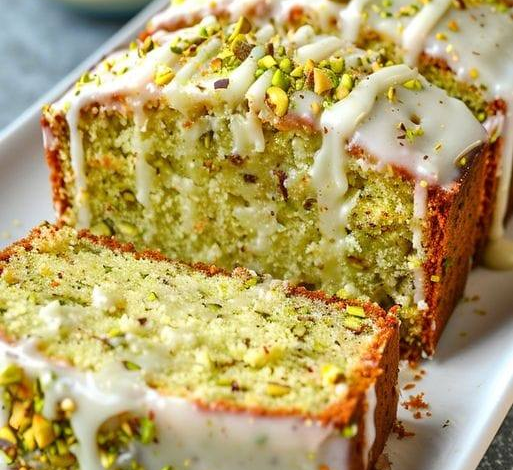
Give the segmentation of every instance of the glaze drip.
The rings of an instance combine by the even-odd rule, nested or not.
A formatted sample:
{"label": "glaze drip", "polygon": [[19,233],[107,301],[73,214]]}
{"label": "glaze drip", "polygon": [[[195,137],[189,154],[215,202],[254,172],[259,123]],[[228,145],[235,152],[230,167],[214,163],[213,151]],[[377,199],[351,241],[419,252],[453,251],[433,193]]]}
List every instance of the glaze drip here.
{"label": "glaze drip", "polygon": [[322,147],[315,157],[311,172],[312,182],[317,191],[320,215],[321,229],[325,237],[339,244],[343,241],[348,213],[344,198],[348,188],[348,184],[344,167],[348,157],[346,146],[359,124],[372,112],[377,96],[389,87],[416,77],[416,73],[404,64],[385,68],[367,77],[359,83],[353,91],[343,100],[324,112],[321,118],[321,129],[324,135]]}

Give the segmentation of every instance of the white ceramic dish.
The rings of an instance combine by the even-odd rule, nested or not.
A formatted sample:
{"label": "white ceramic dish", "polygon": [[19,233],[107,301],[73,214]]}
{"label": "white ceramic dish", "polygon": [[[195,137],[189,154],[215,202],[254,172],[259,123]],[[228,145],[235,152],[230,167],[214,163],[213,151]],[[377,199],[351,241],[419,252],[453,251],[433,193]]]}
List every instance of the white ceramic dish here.
{"label": "white ceramic dish", "polygon": [[[467,290],[469,296],[479,295],[481,300],[463,303],[454,314],[445,332],[434,360],[424,362],[425,377],[414,389],[402,392],[404,402],[410,396],[423,392],[430,407],[431,417],[418,420],[414,419],[411,412],[400,407],[399,416],[408,431],[416,432],[414,437],[398,440],[394,435],[390,438],[386,451],[392,463],[392,470],[475,470],[513,401],[513,273],[492,272],[479,269],[472,273]],[[47,169],[43,158],[41,137],[39,129],[39,110],[41,105],[52,100],[59,95],[87,68],[96,62],[108,51],[130,40],[144,25],[152,14],[166,4],[167,0],[160,0],[152,4],[118,33],[100,50],[68,77],[41,101],[0,134],[0,242],[0,246],[25,235],[28,229],[44,220],[53,220]],[[411,381],[412,372],[405,368],[401,374],[401,388]],[[475,312],[488,312],[484,316]]]}
{"label": "white ceramic dish", "polygon": [[124,16],[132,14],[150,2],[150,0],[52,0],[81,12],[92,15],[105,17]]}

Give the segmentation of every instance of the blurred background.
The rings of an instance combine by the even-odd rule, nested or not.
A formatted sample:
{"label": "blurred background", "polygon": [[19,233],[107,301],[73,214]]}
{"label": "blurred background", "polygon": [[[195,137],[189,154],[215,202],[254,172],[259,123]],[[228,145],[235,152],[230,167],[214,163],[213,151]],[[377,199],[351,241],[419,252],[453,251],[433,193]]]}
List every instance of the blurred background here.
{"label": "blurred background", "polygon": [[[70,72],[117,30],[149,0],[0,0],[0,130],[8,124]],[[511,411],[478,469],[481,470],[513,470],[513,411]]]}
{"label": "blurred background", "polygon": [[115,32],[148,0],[0,0],[0,57],[2,61],[0,65],[0,129],[4,127],[24,110],[45,93]]}

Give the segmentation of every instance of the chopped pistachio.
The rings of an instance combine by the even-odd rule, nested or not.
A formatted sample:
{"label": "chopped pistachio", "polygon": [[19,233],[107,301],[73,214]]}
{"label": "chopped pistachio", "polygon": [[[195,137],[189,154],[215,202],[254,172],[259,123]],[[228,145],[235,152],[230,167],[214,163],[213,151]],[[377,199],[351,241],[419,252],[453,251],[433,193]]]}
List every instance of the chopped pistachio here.
{"label": "chopped pistachio", "polygon": [[23,378],[23,370],[15,364],[11,364],[4,369],[0,374],[0,386],[5,386],[14,384],[20,382]]}
{"label": "chopped pistachio", "polygon": [[178,55],[183,53],[183,48],[177,45],[171,45],[170,48],[171,52]]}
{"label": "chopped pistachio", "polygon": [[358,432],[358,428],[357,424],[350,424],[352,425],[345,426],[342,430],[341,434],[344,438],[348,439],[352,438],[356,436]]}
{"label": "chopped pistachio", "polygon": [[349,91],[351,91],[354,85],[354,83],[353,79],[350,74],[344,73],[341,78],[341,80],[340,84]]}
{"label": "chopped pistachio", "polygon": [[147,297],[147,300],[151,302],[158,300],[158,297],[156,293],[154,292],[150,292]]}
{"label": "chopped pistachio", "polygon": [[314,68],[314,92],[320,95],[334,88],[334,84],[330,76],[326,72],[325,70],[318,68]]}
{"label": "chopped pistachio", "polygon": [[44,449],[54,442],[56,436],[51,422],[47,420],[41,415],[35,414],[33,418],[32,425],[34,433],[34,437],[37,444],[40,449]]}
{"label": "chopped pistachio", "polygon": [[52,465],[52,468],[65,468],[70,467],[76,463],[76,459],[74,455],[68,452],[68,453],[56,455],[51,454],[47,455],[49,460]]}
{"label": "chopped pistachio", "polygon": [[233,41],[230,48],[236,58],[242,61],[246,60],[250,54],[254,46],[248,43],[245,35],[239,34]]}
{"label": "chopped pistachio", "polygon": [[107,452],[102,450],[101,452],[100,450],[100,461],[103,468],[108,469],[112,468],[112,467],[115,463],[117,458],[117,454],[114,452]]}
{"label": "chopped pistachio", "polygon": [[277,63],[273,56],[269,55],[267,55],[258,60],[258,67],[265,69],[269,69],[277,65]]}
{"label": "chopped pistachio", "polygon": [[299,91],[303,89],[305,84],[305,81],[301,79],[299,79],[295,81],[295,89]]}
{"label": "chopped pistachio", "polygon": [[174,78],[175,74],[173,70],[169,67],[164,65],[159,65],[157,68],[154,79],[156,84],[159,86],[164,86],[170,83],[173,78]]}
{"label": "chopped pistachio", "polygon": [[331,70],[335,73],[339,74],[343,72],[345,64],[344,58],[336,58],[332,57],[334,58],[330,58],[329,63]]}
{"label": "chopped pistachio", "polygon": [[387,97],[390,102],[395,102],[396,98],[396,91],[395,87],[391,86],[388,90],[387,93]]}
{"label": "chopped pistachio", "polygon": [[7,426],[3,426],[5,427],[0,428],[0,440],[4,440],[11,443],[15,445],[17,444],[17,439],[12,429]]}
{"label": "chopped pistachio", "polygon": [[287,93],[281,88],[276,86],[272,86],[267,90],[266,95],[267,102],[270,107],[273,111],[278,117],[283,117],[287,112],[289,104],[289,99]]}
{"label": "chopped pistachio", "polygon": [[122,193],[122,198],[127,202],[132,203],[136,202],[136,198],[134,194],[131,190],[124,190]]}
{"label": "chopped pistachio", "polygon": [[407,81],[402,85],[407,89],[412,90],[419,91],[423,89],[422,83],[417,79],[412,79]]}
{"label": "chopped pistachio", "polygon": [[360,331],[362,327],[362,323],[361,320],[356,317],[352,316],[347,316],[349,317],[344,318],[343,323],[344,327],[345,327],[356,332]]}
{"label": "chopped pistachio", "polygon": [[313,71],[315,67],[315,63],[313,60],[309,59],[308,59],[305,64],[303,70],[303,71],[305,75],[308,75],[313,72]]}
{"label": "chopped pistachio", "polygon": [[110,236],[112,235],[112,231],[110,227],[104,222],[100,222],[91,227],[91,232],[93,235],[100,236]]}
{"label": "chopped pistachio", "polygon": [[133,362],[129,361],[123,361],[123,364],[126,369],[130,371],[137,371],[141,370],[141,367]]}
{"label": "chopped pistachio", "polygon": [[303,67],[299,66],[296,66],[290,73],[290,75],[294,78],[299,78],[303,76],[303,71],[304,73]]}
{"label": "chopped pistachio", "polygon": [[415,128],[407,128],[405,134],[406,138],[408,142],[413,143],[416,137],[424,136],[424,132],[423,127],[419,126]]}
{"label": "chopped pistachio", "polygon": [[250,21],[246,18],[242,16],[241,16],[237,22],[234,27],[234,29],[228,40],[230,42],[231,42],[240,34],[246,34],[250,32],[252,28],[252,25]]}
{"label": "chopped pistachio", "polygon": [[336,292],[336,296],[341,299],[347,299],[349,296],[349,294],[346,289],[342,288]]}
{"label": "chopped pistachio", "polygon": [[148,36],[144,41],[140,47],[139,50],[139,55],[140,57],[144,57],[144,56],[155,48],[155,44],[151,36]]}
{"label": "chopped pistachio", "polygon": [[137,235],[137,228],[133,225],[129,223],[123,221],[118,223],[118,227],[120,231],[123,235],[132,237],[133,236]]}
{"label": "chopped pistachio", "polygon": [[271,396],[272,397],[281,397],[287,395],[291,390],[292,389],[288,386],[275,383],[272,382],[267,384],[266,391],[267,395]]}
{"label": "chopped pistachio", "polygon": [[480,122],[484,122],[486,120],[487,116],[486,112],[479,112],[477,116],[477,117]]}
{"label": "chopped pistachio", "polygon": [[22,439],[23,447],[27,452],[31,452],[35,450],[36,448],[36,443],[34,433],[34,431],[32,427],[28,428],[23,434]]}
{"label": "chopped pistachio", "polygon": [[31,401],[15,401],[13,404],[9,421],[9,425],[14,429],[22,432],[30,426],[31,422]]}
{"label": "chopped pistachio", "polygon": [[156,427],[154,421],[144,416],[140,421],[140,439],[141,443],[145,444],[149,444],[155,439],[156,433]]}
{"label": "chopped pistachio", "polygon": [[335,98],[336,96],[337,100],[341,100],[345,98],[351,92],[345,87],[344,87],[342,83],[340,83],[336,90],[335,94]]}
{"label": "chopped pistachio", "polygon": [[366,316],[364,308],[360,306],[356,306],[350,305],[346,307],[346,310],[348,314],[353,316],[362,318],[366,318]]}
{"label": "chopped pistachio", "polygon": [[247,288],[253,287],[253,286],[257,285],[258,281],[258,277],[255,276],[255,277],[250,278],[249,280],[245,281],[244,286]]}
{"label": "chopped pistachio", "polygon": [[293,69],[293,65],[291,60],[289,58],[285,58],[281,60],[279,64],[279,68],[284,72],[287,73],[291,73]]}
{"label": "chopped pistachio", "polygon": [[277,69],[279,70],[276,70],[272,78],[272,85],[276,87],[278,87],[286,91],[290,86],[290,79],[281,69]]}
{"label": "chopped pistachio", "polygon": [[343,370],[339,367],[333,364],[326,364],[321,367],[321,374],[322,380],[324,385],[332,385],[338,383],[343,377]]}

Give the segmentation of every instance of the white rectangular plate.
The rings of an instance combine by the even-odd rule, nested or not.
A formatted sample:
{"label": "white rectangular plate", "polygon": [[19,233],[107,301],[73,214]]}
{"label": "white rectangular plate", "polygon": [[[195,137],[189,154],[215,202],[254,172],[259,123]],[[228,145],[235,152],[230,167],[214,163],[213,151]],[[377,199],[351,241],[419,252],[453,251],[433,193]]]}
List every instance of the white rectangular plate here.
{"label": "white rectangular plate", "polygon": [[[407,430],[415,433],[414,437],[398,440],[394,435],[390,439],[386,450],[394,470],[472,470],[476,468],[513,402],[513,273],[501,273],[477,269],[471,275],[467,291],[469,297],[479,295],[481,300],[462,303],[453,316],[445,332],[434,360],[425,362],[422,367],[426,372],[425,377],[414,389],[402,392],[402,401],[406,401],[409,396],[424,392],[432,416],[417,420],[411,412],[399,407],[399,417]],[[39,128],[39,110],[42,104],[53,100],[72,84],[82,71],[91,66],[110,50],[129,41],[145,24],[150,16],[166,4],[168,0],[159,0],[151,5],[125,27],[102,48],[51,92],[0,135],[0,240],[0,247],[27,234],[28,229],[44,220],[53,221],[48,173],[43,156],[41,135]],[[401,374],[401,388],[411,381],[412,373],[405,367]]]}

